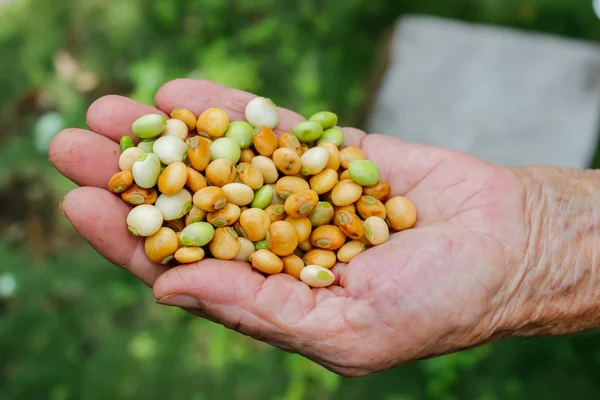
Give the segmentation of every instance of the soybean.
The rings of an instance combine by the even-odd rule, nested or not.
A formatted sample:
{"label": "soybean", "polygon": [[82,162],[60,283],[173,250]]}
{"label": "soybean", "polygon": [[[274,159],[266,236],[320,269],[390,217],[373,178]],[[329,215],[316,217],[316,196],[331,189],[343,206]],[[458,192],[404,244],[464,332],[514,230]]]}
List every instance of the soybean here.
{"label": "soybean", "polygon": [[397,196],[388,200],[385,204],[387,215],[387,219],[389,222],[392,229],[396,231],[402,231],[411,228],[415,225],[417,218],[417,211],[413,203],[405,197]]}

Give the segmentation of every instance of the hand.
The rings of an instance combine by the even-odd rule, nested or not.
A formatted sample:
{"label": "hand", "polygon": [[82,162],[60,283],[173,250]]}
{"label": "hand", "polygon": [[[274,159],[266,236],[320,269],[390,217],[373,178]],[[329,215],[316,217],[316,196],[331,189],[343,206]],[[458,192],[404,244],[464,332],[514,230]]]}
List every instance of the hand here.
{"label": "hand", "polygon": [[[81,186],[68,194],[61,204],[62,211],[82,236],[109,261],[123,267],[153,289],[153,294],[161,303],[180,307],[245,334],[287,350],[299,353],[342,375],[360,376],[414,360],[443,354],[478,345],[499,336],[509,329],[510,280],[523,266],[528,243],[526,213],[526,186],[515,171],[459,152],[407,142],[345,127],[346,143],[361,147],[369,159],[379,166],[383,179],[391,184],[393,195],[404,195],[417,206],[418,221],[414,229],[393,234],[388,243],[370,249],[349,263],[335,265],[336,283],[331,288],[313,289],[287,275],[264,277],[242,262],[207,260],[170,269],[150,262],[145,256],[142,239],[132,237],[124,222],[131,207],[105,189],[111,176],[118,171],[119,138],[130,131],[131,122],[149,111],[168,114],[176,107],[186,107],[197,115],[208,107],[217,106],[226,110],[232,120],[243,119],[245,105],[254,95],[203,81],[177,80],[168,83],[159,90],[155,100],[158,110],[123,97],[107,96],[96,101],[89,109],[87,119],[90,130],[67,129],[55,137],[49,152],[51,162],[63,174]],[[304,118],[282,108],[278,133],[286,131]]]}

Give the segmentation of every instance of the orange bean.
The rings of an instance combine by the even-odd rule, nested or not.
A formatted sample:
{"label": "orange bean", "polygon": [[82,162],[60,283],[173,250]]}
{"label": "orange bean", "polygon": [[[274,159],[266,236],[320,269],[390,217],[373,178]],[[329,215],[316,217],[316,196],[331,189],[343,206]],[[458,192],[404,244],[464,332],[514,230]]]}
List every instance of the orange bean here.
{"label": "orange bean", "polygon": [[254,147],[258,153],[262,155],[270,158],[278,147],[278,139],[275,133],[271,129],[266,126],[262,125],[257,128],[253,136],[253,141]]}
{"label": "orange bean", "polygon": [[187,175],[186,186],[194,193],[203,188],[207,186],[206,180],[202,174],[191,167],[187,167]]}
{"label": "orange bean", "polygon": [[230,183],[234,183],[237,177],[237,171],[235,166],[230,160],[226,159],[216,159],[209,164],[206,168],[205,175],[206,173],[206,178],[212,186],[222,187]]}
{"label": "orange bean", "polygon": [[397,196],[388,200],[385,204],[387,215],[387,220],[393,230],[400,231],[412,228],[416,222],[417,218],[417,211],[413,203],[405,197]]}
{"label": "orange bean", "polygon": [[160,192],[166,195],[174,195],[183,189],[186,184],[188,176],[188,167],[182,162],[174,162],[170,164],[163,170],[158,179],[158,188]]}
{"label": "orange bean", "polygon": [[245,148],[241,150],[240,162],[243,163],[251,163],[252,159],[256,156],[255,155],[252,149],[248,148]]}
{"label": "orange bean", "polygon": [[195,136],[187,140],[188,148],[188,159],[194,169],[198,171],[204,171],[210,162],[210,147],[209,143],[206,139],[199,136]]}
{"label": "orange bean", "polygon": [[279,256],[286,256],[292,254],[297,247],[298,243],[298,235],[294,226],[286,221],[276,221],[271,223],[267,235],[267,242],[270,251]]}
{"label": "orange bean", "polygon": [[286,132],[279,137],[279,148],[288,148],[294,150],[300,157],[302,153],[302,146],[296,136],[288,132]]}
{"label": "orange bean", "polygon": [[222,188],[214,186],[208,186],[196,192],[193,197],[193,204],[198,208],[210,212],[214,212],[225,207],[227,203],[226,195]]}
{"label": "orange bean", "polygon": [[108,187],[109,191],[116,194],[123,193],[133,185],[133,176],[131,171],[127,170],[118,172],[112,176],[109,182]]}
{"label": "orange bean", "polygon": [[355,146],[347,146],[340,150],[340,157],[341,165],[344,169],[348,169],[351,162],[355,160],[365,160],[366,156],[363,151],[359,148]]}
{"label": "orange bean", "polygon": [[375,185],[363,188],[363,194],[371,196],[384,203],[389,199],[391,192],[391,186],[386,182],[380,181]]}
{"label": "orange bean", "polygon": [[300,273],[302,269],[303,269],[305,265],[302,259],[298,256],[293,254],[280,258],[283,263],[283,270],[282,272],[292,276],[300,281]]}
{"label": "orange bean", "polygon": [[327,169],[332,169],[336,171],[339,169],[341,163],[340,154],[338,147],[334,144],[330,142],[324,142],[318,145],[324,148],[328,151],[329,155],[328,164],[324,167]]}
{"label": "orange bean", "polygon": [[356,214],[345,212],[340,212],[337,216],[335,225],[339,227],[343,234],[352,239],[357,239],[361,238],[364,234],[364,229],[363,222]]}
{"label": "orange bean", "polygon": [[318,227],[312,232],[310,237],[310,241],[312,245],[318,248],[335,251],[342,247],[346,240],[346,237],[338,227],[333,225],[323,225]]}
{"label": "orange bean", "polygon": [[302,166],[300,158],[295,150],[287,148],[279,148],[273,153],[272,157],[277,169],[286,175],[296,175],[300,173]]}
{"label": "orange bean", "polygon": [[375,216],[379,217],[385,220],[386,218],[386,209],[383,203],[375,198],[367,195],[362,195],[356,203],[356,207],[358,211],[358,213],[363,219],[367,219],[368,217]]}
{"label": "orange bean", "polygon": [[286,212],[290,217],[297,218],[303,218],[310,214],[314,210],[317,205],[319,201],[318,195],[315,191],[311,190],[305,190],[298,193],[293,194],[286,199],[284,206]]}
{"label": "orange bean", "polygon": [[219,108],[213,107],[206,110],[199,116],[196,127],[199,133],[204,133],[213,139],[219,138],[223,136],[229,127],[229,118],[226,112]]}
{"label": "orange bean", "polygon": [[174,109],[171,113],[171,118],[180,120],[184,122],[188,128],[189,132],[196,128],[197,120],[196,116],[190,111],[186,109]]}
{"label": "orange bean", "polygon": [[146,189],[142,188],[135,184],[132,184],[132,186],[121,194],[121,198],[128,204],[132,205],[151,204],[155,203],[158,197],[158,195],[155,189]]}

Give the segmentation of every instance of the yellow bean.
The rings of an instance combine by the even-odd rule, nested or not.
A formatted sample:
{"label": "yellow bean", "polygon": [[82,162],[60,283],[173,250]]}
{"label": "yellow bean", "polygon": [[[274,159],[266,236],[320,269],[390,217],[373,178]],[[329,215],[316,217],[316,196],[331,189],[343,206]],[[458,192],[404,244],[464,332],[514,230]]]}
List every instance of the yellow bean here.
{"label": "yellow bean", "polygon": [[113,193],[119,194],[124,192],[128,189],[133,185],[133,175],[131,171],[125,170],[126,171],[121,171],[113,175],[110,180],[108,186],[109,191]]}
{"label": "yellow bean", "polygon": [[339,175],[339,179],[340,181],[343,180],[351,179],[349,172],[349,170],[343,170]]}
{"label": "yellow bean", "polygon": [[363,194],[371,196],[384,203],[389,199],[391,192],[391,186],[386,182],[380,181],[375,185],[363,188]]}
{"label": "yellow bean", "polygon": [[272,156],[275,151],[278,147],[278,139],[274,131],[265,125],[257,127],[256,131],[253,136],[253,141],[254,147],[259,154],[269,157]]}
{"label": "yellow bean", "polygon": [[303,251],[306,252],[307,252],[313,249],[315,247],[311,244],[310,239],[307,239],[299,244],[298,248]]}
{"label": "yellow bean", "polygon": [[334,144],[330,142],[324,142],[318,145],[324,148],[328,151],[329,155],[328,164],[324,167],[327,169],[332,169],[336,171],[340,168],[341,162],[340,153],[338,147]]}
{"label": "yellow bean", "polygon": [[379,245],[384,243],[388,241],[389,237],[389,228],[386,222],[382,219],[378,217],[370,217],[365,220],[364,225],[364,235],[370,243],[372,245]]}
{"label": "yellow bean", "polygon": [[239,220],[239,230],[241,228],[242,236],[253,242],[259,241],[265,239],[269,228],[271,224],[271,222],[267,214],[264,210],[257,208],[251,208],[241,213]]}
{"label": "yellow bean", "polygon": [[356,207],[359,215],[364,219],[372,216],[376,216],[381,218],[385,220],[387,212],[385,207],[383,203],[375,198],[367,195],[362,195],[356,203]]}
{"label": "yellow bean", "polygon": [[354,258],[366,250],[366,245],[359,240],[353,240],[344,244],[337,252],[337,257],[339,261],[344,263],[348,263]]}
{"label": "yellow bean", "polygon": [[283,270],[282,272],[292,276],[300,281],[300,274],[305,265],[302,259],[298,255],[292,254],[291,255],[280,258],[283,263]]}
{"label": "yellow bean", "polygon": [[242,183],[229,183],[221,188],[225,191],[227,198],[227,202],[235,204],[239,206],[245,206],[251,203],[254,197],[254,191],[248,186]]}
{"label": "yellow bean", "polygon": [[204,221],[207,216],[207,211],[201,209],[197,207],[193,206],[185,217],[185,222],[186,226],[196,222],[200,222]]}
{"label": "yellow bean", "polygon": [[206,218],[207,222],[218,228],[233,225],[239,218],[241,214],[240,208],[236,205],[228,202],[225,207],[217,211],[208,213]]}
{"label": "yellow bean", "polygon": [[355,204],[348,204],[350,205],[342,206],[336,206],[335,209],[335,218],[337,218],[337,214],[344,211],[345,212],[356,214],[357,210],[355,206]]}
{"label": "yellow bean", "polygon": [[366,156],[363,151],[359,148],[355,146],[348,146],[340,150],[340,157],[341,165],[344,169],[348,169],[351,162],[355,160],[365,160]]}
{"label": "yellow bean", "polygon": [[315,175],[310,178],[310,188],[320,195],[325,193],[333,189],[338,182],[338,175],[336,171],[332,169],[326,169]]}
{"label": "yellow bean", "polygon": [[253,158],[251,162],[251,165],[258,169],[262,173],[265,183],[268,184],[274,183],[278,180],[279,175],[278,171],[273,161],[269,158],[265,156],[260,155]]}
{"label": "yellow bean", "polygon": [[341,181],[332,189],[331,198],[334,205],[339,206],[344,206],[349,205],[355,203],[359,199],[362,194],[363,190],[361,186],[350,179],[346,179]]}
{"label": "yellow bean", "polygon": [[258,250],[250,255],[249,259],[252,265],[252,267],[263,273],[270,275],[280,273],[283,269],[283,262],[278,256],[271,252],[267,250]]}
{"label": "yellow bean", "polygon": [[302,156],[302,146],[296,136],[288,132],[286,132],[279,137],[279,148],[288,148],[294,150],[298,156]]}
{"label": "yellow bean", "polygon": [[320,288],[329,286],[333,284],[335,280],[335,276],[329,269],[316,265],[309,265],[302,269],[300,277],[302,281],[311,287],[316,288]]}
{"label": "yellow bean", "polygon": [[293,194],[286,199],[284,207],[286,212],[288,216],[295,218],[303,218],[310,214],[315,208],[319,202],[319,198],[317,193],[312,190],[305,190],[298,193]]}
{"label": "yellow bean", "polygon": [[242,162],[237,165],[237,170],[239,178],[244,184],[248,185],[251,189],[256,190],[260,189],[264,184],[264,179],[261,171],[253,166],[248,162]]}
{"label": "yellow bean", "polygon": [[252,160],[255,156],[255,154],[252,149],[248,148],[245,148],[241,150],[240,163],[251,163]]}
{"label": "yellow bean", "polygon": [[286,200],[290,195],[302,192],[311,189],[307,181],[298,177],[286,176],[278,180],[275,186],[275,191],[281,199]]}
{"label": "yellow bean", "polygon": [[303,242],[309,238],[312,230],[312,225],[311,221],[307,218],[296,218],[288,217],[284,220],[294,226],[298,235],[298,241],[299,243]]}
{"label": "yellow bean", "polygon": [[285,175],[296,175],[300,173],[302,166],[300,158],[295,150],[287,148],[280,148],[274,151],[272,156],[274,163],[279,171],[280,171]]}
{"label": "yellow bean", "polygon": [[170,164],[163,170],[158,179],[158,188],[161,193],[168,195],[174,195],[180,191],[185,187],[188,177],[188,167],[182,162],[174,162]]}
{"label": "yellow bean", "polygon": [[392,229],[396,231],[402,231],[411,228],[415,225],[417,218],[417,211],[413,203],[405,197],[399,196],[390,198],[385,204],[385,207],[387,215],[387,219],[389,222]]}
{"label": "yellow bean", "polygon": [[267,242],[270,251],[279,256],[286,256],[292,254],[297,247],[298,243],[298,235],[294,226],[286,221],[276,221],[271,223],[267,235]]}
{"label": "yellow bean", "polygon": [[204,171],[210,162],[210,145],[208,140],[199,136],[195,136],[187,140],[188,148],[188,160],[194,169],[198,171]]}
{"label": "yellow bean", "polygon": [[235,258],[239,252],[241,247],[241,244],[238,239],[237,233],[230,227],[216,228],[213,239],[209,243],[209,248],[213,257],[222,260],[231,260]]}
{"label": "yellow bean", "polygon": [[158,195],[155,189],[146,189],[142,188],[135,184],[132,184],[131,187],[122,193],[121,192],[121,197],[126,203],[132,205],[153,204],[157,201]]}
{"label": "yellow bean", "polygon": [[226,195],[222,188],[214,186],[209,186],[200,190],[194,194],[193,199],[193,204],[197,207],[203,210],[210,212],[216,211],[225,207],[227,203]]}
{"label": "yellow bean", "polygon": [[207,186],[207,182],[202,174],[191,167],[187,167],[187,173],[186,186],[194,193],[203,188]]}
{"label": "yellow bean", "polygon": [[343,234],[351,239],[359,239],[364,235],[364,231],[363,222],[356,214],[346,212],[342,212],[337,215],[337,217],[335,225],[339,227]]}
{"label": "yellow bean", "polygon": [[176,251],[174,256],[177,261],[183,264],[192,263],[200,261],[205,257],[205,251],[200,247],[182,247]]}
{"label": "yellow bean", "polygon": [[199,133],[204,133],[213,139],[219,138],[223,136],[229,127],[229,118],[226,112],[219,108],[214,107],[206,110],[199,116],[196,127]]}
{"label": "yellow bean", "polygon": [[222,187],[230,183],[234,183],[237,177],[237,171],[235,166],[230,160],[226,159],[216,159],[210,163],[207,167],[205,172],[207,180],[214,186]]}
{"label": "yellow bean", "polygon": [[286,215],[285,213],[284,206],[281,204],[272,204],[266,208],[265,211],[269,217],[270,221],[272,222],[284,220],[286,219]]}
{"label": "yellow bean", "polygon": [[172,260],[175,253],[179,247],[179,241],[176,234],[171,228],[161,227],[154,235],[150,236],[145,239],[144,247],[146,255],[152,262],[166,264]]}
{"label": "yellow bean", "polygon": [[188,128],[189,132],[195,129],[197,125],[197,119],[195,115],[190,111],[186,109],[174,109],[171,114],[171,118],[180,120],[184,122]]}
{"label": "yellow bean", "polygon": [[307,265],[318,265],[328,269],[332,268],[336,264],[337,260],[336,253],[330,250],[317,249],[313,249],[305,253],[303,257],[303,262]]}
{"label": "yellow bean", "polygon": [[310,241],[312,245],[318,248],[335,251],[342,247],[346,240],[346,237],[338,227],[333,225],[323,225],[318,227],[312,232],[310,237]]}
{"label": "yellow bean", "polygon": [[251,241],[247,239],[242,237],[238,237],[241,246],[239,251],[235,258],[234,259],[238,261],[243,261],[248,262],[249,260],[250,255],[255,252],[255,246]]}

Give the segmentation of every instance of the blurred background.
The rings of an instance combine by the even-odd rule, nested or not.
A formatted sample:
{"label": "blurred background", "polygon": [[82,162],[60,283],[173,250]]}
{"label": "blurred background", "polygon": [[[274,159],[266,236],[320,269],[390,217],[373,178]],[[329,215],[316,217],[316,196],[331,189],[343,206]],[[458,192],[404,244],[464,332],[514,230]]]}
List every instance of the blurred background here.
{"label": "blurred background", "polygon": [[600,337],[592,332],[570,337],[502,341],[461,353],[419,362],[360,379],[344,379],[298,356],[280,351],[174,309],[156,305],[149,290],[120,269],[108,264],[81,240],[59,211],[58,200],[75,186],[57,173],[47,161],[48,142],[63,127],[85,127],[85,112],[90,103],[106,93],[122,94],[150,104],[157,89],[166,81],[178,77],[203,78],[273,98],[276,103],[306,115],[328,108],[338,113],[342,125],[364,127],[372,114],[390,66],[389,50],[398,19],[413,13],[460,21],[596,43],[600,40],[600,24],[590,1],[556,0],[139,0],[0,0],[0,399],[86,399],[211,399],[381,399],[385,400],[452,399],[596,399],[600,391]]}

